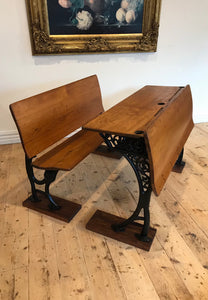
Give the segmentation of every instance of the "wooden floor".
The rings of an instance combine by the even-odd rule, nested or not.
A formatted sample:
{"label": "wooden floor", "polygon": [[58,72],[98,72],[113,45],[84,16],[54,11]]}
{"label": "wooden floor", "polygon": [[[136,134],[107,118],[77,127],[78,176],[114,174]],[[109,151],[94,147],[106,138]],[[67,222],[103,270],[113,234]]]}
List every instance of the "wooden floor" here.
{"label": "wooden floor", "polygon": [[[186,166],[182,174],[171,173],[162,192],[159,197],[152,196],[151,203],[151,225],[158,230],[150,252],[146,252],[91,232],[85,229],[85,225],[97,208],[126,218],[134,208],[138,198],[138,189],[135,176],[129,165],[124,159],[116,160],[91,154],[71,172],[60,172],[58,178],[51,188],[52,193],[83,205],[82,209],[69,224],[48,217],[29,210],[21,205],[22,201],[27,198],[30,190],[24,166],[24,155],[20,144],[0,146],[0,291],[0,299],[6,300],[15,299],[37,300],[48,299],[60,300],[75,299],[92,300],[107,299],[111,300],[136,299],[154,300],[159,299],[194,299],[199,300],[208,299],[208,123],[196,125],[185,147],[185,156]],[[38,170],[37,176],[42,173]]]}

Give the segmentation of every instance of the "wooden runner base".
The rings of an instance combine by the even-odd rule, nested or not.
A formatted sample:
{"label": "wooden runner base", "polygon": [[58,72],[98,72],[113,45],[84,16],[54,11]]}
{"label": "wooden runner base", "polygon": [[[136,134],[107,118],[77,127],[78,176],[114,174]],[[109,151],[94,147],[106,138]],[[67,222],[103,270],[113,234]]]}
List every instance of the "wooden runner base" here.
{"label": "wooden runner base", "polygon": [[42,201],[37,202],[33,202],[30,200],[31,196],[28,198],[23,202],[23,206],[55,218],[66,222],[70,222],[72,219],[78,212],[81,208],[81,205],[55,196],[51,196],[57,204],[61,206],[62,207],[58,210],[51,210],[49,207],[49,201],[46,195],[38,191],[37,190],[37,194],[38,198]]}
{"label": "wooden runner base", "polygon": [[180,163],[182,164],[175,164],[172,170],[174,172],[178,173],[182,173],[183,170],[185,166],[185,162]]}
{"label": "wooden runner base", "polygon": [[87,229],[92,231],[103,235],[119,241],[135,247],[140,248],[144,250],[149,251],[155,235],[157,230],[153,228],[149,228],[148,238],[151,240],[148,242],[141,241],[134,235],[136,234],[140,234],[142,229],[142,225],[138,223],[134,222],[135,223],[130,224],[126,227],[125,231],[121,232],[115,232],[111,227],[112,224],[119,223],[123,222],[126,219],[104,212],[99,210],[98,209],[89,221],[86,226]]}

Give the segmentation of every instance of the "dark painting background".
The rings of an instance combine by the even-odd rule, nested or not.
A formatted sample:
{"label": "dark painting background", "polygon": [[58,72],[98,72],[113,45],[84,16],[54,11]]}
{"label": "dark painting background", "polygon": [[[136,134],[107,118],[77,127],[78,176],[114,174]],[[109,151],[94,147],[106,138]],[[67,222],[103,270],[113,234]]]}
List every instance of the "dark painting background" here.
{"label": "dark painting background", "polygon": [[110,10],[102,12],[102,16],[107,16],[107,22],[98,23],[94,22],[90,29],[86,30],[80,30],[73,24],[71,20],[72,12],[70,8],[68,9],[62,7],[58,4],[58,0],[47,0],[48,11],[49,21],[49,26],[50,34],[53,35],[90,34],[116,34],[129,33],[127,34],[134,33],[142,33],[143,9],[143,5],[134,23],[132,24],[120,23],[116,20],[115,16],[116,12],[120,7],[120,1],[112,1],[113,5],[111,5]]}

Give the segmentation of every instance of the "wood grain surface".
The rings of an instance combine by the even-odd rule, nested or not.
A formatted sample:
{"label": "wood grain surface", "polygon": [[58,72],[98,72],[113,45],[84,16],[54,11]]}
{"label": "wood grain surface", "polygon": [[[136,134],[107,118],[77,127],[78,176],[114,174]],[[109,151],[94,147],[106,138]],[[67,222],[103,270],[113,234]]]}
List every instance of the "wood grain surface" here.
{"label": "wood grain surface", "polygon": [[64,139],[64,141],[42,155],[33,160],[33,166],[42,169],[48,169],[53,170],[51,169],[65,170],[69,170],[73,169],[76,165],[90,153],[94,151],[103,141],[97,132],[92,132],[84,130],[80,130],[79,132],[68,138]]}
{"label": "wood grain surface", "polygon": [[148,148],[151,172],[152,187],[157,196],[159,195],[179,155],[182,150],[187,139],[188,138],[193,127],[192,112],[192,99],[190,87],[188,86],[178,92],[171,100],[167,106],[157,115],[147,127],[145,140]]}
{"label": "wood grain surface", "polygon": [[51,90],[11,104],[10,108],[20,134],[23,146],[28,157],[31,158],[55,143],[98,115],[103,112],[103,109],[99,84],[96,75],[94,75]]}
{"label": "wood grain surface", "polygon": [[193,127],[192,114],[192,99],[190,86],[182,87],[148,86],[146,86],[127,98],[104,113],[83,126],[83,128],[94,131],[136,138],[142,136],[144,137],[148,154],[150,165],[152,188],[156,195],[160,193]]}
{"label": "wood grain surface", "polygon": [[158,113],[172,98],[180,89],[179,87],[150,86],[149,86],[146,86],[117,104],[101,115],[89,122],[83,126],[86,129],[120,135],[132,137],[137,137],[136,131],[141,131],[145,132],[147,128],[149,123],[156,117]]}
{"label": "wood grain surface", "polygon": [[[138,185],[133,171],[125,159],[118,160],[92,154],[88,156],[70,172],[60,172],[51,187],[52,194],[83,205],[82,209],[69,224],[31,210],[22,206],[22,201],[27,198],[30,188],[24,166],[24,152],[20,144],[8,145],[0,145],[0,299],[4,300],[10,299],[33,300],[41,299],[62,300],[104,300],[108,299],[117,300],[140,300],[144,299],[155,300],[207,300],[208,290],[208,200],[208,124],[196,124],[187,141],[184,156],[186,166],[181,174],[171,173],[159,197],[152,196],[150,205],[151,217],[151,226],[157,228],[157,233],[149,252],[133,247],[92,232],[85,228],[86,224],[97,209],[125,218],[129,216],[135,208],[138,198]],[[36,168],[36,175],[42,178],[43,171]]]}

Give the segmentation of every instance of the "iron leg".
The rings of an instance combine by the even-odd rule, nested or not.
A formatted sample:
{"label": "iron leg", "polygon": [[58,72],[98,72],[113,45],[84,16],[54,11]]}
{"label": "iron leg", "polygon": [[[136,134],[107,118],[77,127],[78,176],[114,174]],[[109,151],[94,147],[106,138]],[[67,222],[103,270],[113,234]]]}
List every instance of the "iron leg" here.
{"label": "iron leg", "polygon": [[184,166],[185,164],[185,162],[183,160],[184,148],[183,148],[175,164],[175,165]]}
{"label": "iron leg", "polygon": [[35,202],[39,202],[40,200],[38,198],[36,191],[35,185],[35,181],[34,177],[35,178],[32,165],[32,163],[31,165],[32,159],[28,159],[27,156],[25,159],[26,169],[29,181],[30,181],[32,195],[30,199],[30,201]]}
{"label": "iron leg", "polygon": [[149,206],[151,195],[151,189],[150,189],[145,192],[145,194],[143,204],[144,218],[144,222],[141,234],[135,234],[135,235],[138,239],[142,241],[148,242],[151,240],[148,237],[149,226],[150,222],[150,217]]}
{"label": "iron leg", "polygon": [[45,193],[47,196],[50,202],[49,207],[49,208],[53,210],[57,210],[61,208],[53,199],[49,192],[49,188],[50,184],[54,181],[58,172],[57,170],[54,171],[46,170],[44,175],[45,181]]}
{"label": "iron leg", "polygon": [[[119,224],[112,224],[112,229],[116,232],[120,232],[125,231],[125,228],[130,224],[134,223],[134,221],[139,220],[143,220],[144,222],[141,234],[135,234],[136,237],[140,240],[145,242],[149,242],[150,240],[148,237],[149,226],[150,222],[150,217],[149,206],[151,195],[151,189],[148,189],[148,190],[141,194],[139,198],[138,204],[133,214],[127,219],[123,222]],[[144,213],[144,217],[140,217],[139,215],[142,209],[143,209]]]}
{"label": "iron leg", "polygon": [[[138,182],[140,193],[139,200],[136,208],[133,214],[129,218],[122,222],[118,224],[112,224],[111,226],[114,231],[117,232],[125,231],[125,228],[130,224],[139,224],[133,221],[139,220],[143,220],[144,222],[142,229],[140,234],[134,234],[140,241],[150,242],[148,235],[150,220],[149,206],[151,195],[152,190],[151,186],[150,173],[150,169],[148,157],[145,143],[143,138],[136,139],[113,135],[101,133],[100,135],[102,136],[106,144],[110,150],[115,150],[121,153],[127,160],[130,164],[134,171]],[[144,216],[140,218],[139,214],[143,208]]]}
{"label": "iron leg", "polygon": [[[26,169],[29,181],[30,181],[32,196],[31,194],[30,201],[33,202],[37,202],[42,201],[38,198],[37,193],[37,191],[46,195],[49,201],[49,208],[52,210],[56,210],[61,208],[53,199],[49,192],[49,188],[50,184],[54,181],[58,172],[57,170],[46,170],[44,174],[44,179],[42,180],[38,180],[35,176],[33,170],[32,161],[32,157],[30,160],[26,155],[25,161],[26,165]],[[41,191],[36,189],[35,184],[37,184],[41,185],[45,184],[45,192]]]}
{"label": "iron leg", "polygon": [[185,161],[184,163],[183,158],[184,149],[183,148],[176,162],[175,163],[175,164],[172,170],[173,171],[177,173],[182,173],[183,169],[185,165]]}

